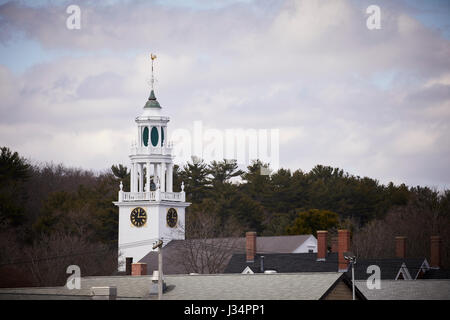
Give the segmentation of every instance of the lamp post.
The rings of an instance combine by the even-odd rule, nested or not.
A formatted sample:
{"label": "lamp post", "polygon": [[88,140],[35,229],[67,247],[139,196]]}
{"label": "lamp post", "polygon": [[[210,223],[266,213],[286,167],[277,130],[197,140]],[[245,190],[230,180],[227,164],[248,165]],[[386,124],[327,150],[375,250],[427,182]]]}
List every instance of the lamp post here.
{"label": "lamp post", "polygon": [[162,249],[163,242],[162,240],[158,240],[153,246],[153,250],[154,249],[158,248],[158,300],[161,300],[162,298],[162,256],[162,252],[161,247]]}
{"label": "lamp post", "polygon": [[356,264],[356,256],[351,252],[344,252],[344,256],[345,260],[349,261],[350,265],[351,263],[352,273],[352,299],[355,300],[355,283],[354,268],[354,264]]}

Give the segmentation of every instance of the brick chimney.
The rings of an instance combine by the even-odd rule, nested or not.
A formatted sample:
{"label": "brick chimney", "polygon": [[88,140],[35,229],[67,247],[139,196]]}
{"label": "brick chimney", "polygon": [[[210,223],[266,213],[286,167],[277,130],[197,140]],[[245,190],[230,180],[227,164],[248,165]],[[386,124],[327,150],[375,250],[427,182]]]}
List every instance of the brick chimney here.
{"label": "brick chimney", "polygon": [[145,263],[134,263],[132,264],[131,275],[134,276],[138,276],[147,275],[147,264]]}
{"label": "brick chimney", "polygon": [[327,231],[319,230],[321,231],[317,231],[317,238],[318,242],[317,247],[317,261],[324,261],[326,260],[327,246]]}
{"label": "brick chimney", "polygon": [[332,237],[331,242],[331,252],[336,253],[338,252],[338,237]]}
{"label": "brick chimney", "polygon": [[254,258],[256,253],[256,232],[247,232],[246,235],[246,262],[254,262]]}
{"label": "brick chimney", "polygon": [[396,248],[396,257],[399,258],[406,258],[406,240],[407,238],[403,236],[397,236],[396,238],[395,236]]}
{"label": "brick chimney", "polygon": [[344,252],[348,252],[350,248],[350,234],[349,230],[338,230],[338,271],[341,272],[346,272],[348,269],[348,262],[344,257]]}
{"label": "brick chimney", "polygon": [[430,268],[435,269],[439,269],[440,267],[441,262],[442,246],[442,240],[440,236],[431,236],[431,249],[430,256],[431,254]]}

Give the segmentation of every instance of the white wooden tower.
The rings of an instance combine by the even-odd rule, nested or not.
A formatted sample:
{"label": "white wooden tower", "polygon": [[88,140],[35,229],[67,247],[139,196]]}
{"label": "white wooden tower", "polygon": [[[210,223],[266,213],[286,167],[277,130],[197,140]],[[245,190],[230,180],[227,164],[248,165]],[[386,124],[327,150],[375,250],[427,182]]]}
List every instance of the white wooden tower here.
{"label": "white wooden tower", "polygon": [[159,240],[163,240],[163,246],[173,239],[185,239],[185,208],[191,204],[185,201],[184,185],[181,186],[181,192],[173,192],[173,166],[172,145],[167,139],[169,117],[162,115],[161,107],[154,94],[153,60],[157,57],[151,54],[152,66],[152,89],[148,100],[143,108],[143,113],[135,119],[136,125],[137,142],[132,144],[129,157],[131,162],[130,175],[130,190],[126,193],[121,183],[117,202],[113,203],[119,207],[119,226],[118,235],[119,257],[119,271],[125,271],[125,259],[131,257],[133,262],[137,262],[152,250],[153,244]]}

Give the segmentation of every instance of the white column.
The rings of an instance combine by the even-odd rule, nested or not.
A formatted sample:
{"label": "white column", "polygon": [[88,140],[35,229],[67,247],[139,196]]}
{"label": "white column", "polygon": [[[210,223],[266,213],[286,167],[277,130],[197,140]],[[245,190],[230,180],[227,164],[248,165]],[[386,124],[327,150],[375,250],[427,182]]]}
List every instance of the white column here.
{"label": "white column", "polygon": [[156,186],[156,178],[157,174],[156,176],[157,169],[156,164],[152,164],[153,170],[152,174],[153,176],[153,182]]}
{"label": "white column", "polygon": [[168,163],[167,174],[167,192],[173,192],[173,165],[171,162],[169,165]]}
{"label": "white column", "polygon": [[161,174],[160,172],[161,180],[161,191],[164,192],[165,192],[166,173],[166,163],[162,162],[164,163],[161,163]]}
{"label": "white column", "polygon": [[131,192],[135,192],[136,190],[136,164],[134,163],[132,163],[132,172],[131,183],[132,187],[131,188]]}
{"label": "white column", "polygon": [[144,176],[143,163],[140,163],[138,164],[139,168],[139,192],[144,192],[144,186],[143,184],[144,180]]}
{"label": "white column", "polygon": [[134,163],[131,163],[130,174],[130,192],[133,192],[134,188]]}
{"label": "white column", "polygon": [[150,162],[147,162],[146,165],[146,183],[147,189],[144,191],[149,192],[150,190]]}
{"label": "white column", "polygon": [[155,184],[158,185],[158,182],[161,188],[161,179],[160,175],[161,169],[161,164],[159,163],[157,163],[156,166],[155,179],[159,181],[155,181]]}
{"label": "white column", "polygon": [[134,168],[134,192],[138,192],[138,178],[139,180],[138,171],[138,163],[135,163]]}
{"label": "white column", "polygon": [[158,140],[157,147],[161,147],[161,126],[157,126],[158,134],[159,138],[158,136],[159,139]]}
{"label": "white column", "polygon": [[142,137],[142,131],[140,126],[137,126],[138,132],[138,146],[141,147],[143,146]]}
{"label": "white column", "polygon": [[133,187],[132,188],[132,192],[136,192],[137,187],[136,184],[137,178],[136,180],[137,172],[136,167],[136,163],[133,163],[132,172],[133,172],[132,179],[132,183]]}

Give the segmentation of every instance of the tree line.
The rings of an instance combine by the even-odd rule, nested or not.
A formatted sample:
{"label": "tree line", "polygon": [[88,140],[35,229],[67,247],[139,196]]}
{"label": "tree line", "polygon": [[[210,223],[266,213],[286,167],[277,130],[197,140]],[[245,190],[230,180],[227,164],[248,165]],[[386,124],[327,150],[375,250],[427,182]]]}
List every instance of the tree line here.
{"label": "tree line", "polygon": [[[180,185],[184,182],[187,201],[192,203],[186,213],[186,238],[213,237],[230,237],[243,236],[246,231],[256,231],[259,235],[314,234],[317,230],[326,229],[333,234],[339,227],[351,228],[352,238],[360,256],[369,255],[381,256],[393,253],[389,241],[401,231],[418,241],[426,242],[426,236],[432,233],[444,236],[444,246],[448,242],[450,214],[450,190],[439,191],[426,187],[388,184],[384,185],[371,178],[352,175],[341,169],[328,166],[318,165],[309,171],[282,169],[263,175],[270,170],[269,164],[256,160],[244,170],[240,169],[234,159],[208,162],[194,157],[182,166],[174,166],[174,192],[180,191]],[[0,163],[0,276],[0,286],[27,284],[40,285],[61,285],[67,277],[60,266],[58,272],[48,272],[58,263],[62,265],[77,264],[85,271],[84,275],[112,274],[116,271],[117,249],[118,208],[114,205],[121,180],[125,191],[129,190],[129,169],[122,164],[112,165],[110,169],[98,173],[78,168],[69,168],[61,164],[33,163],[6,147],[1,147]],[[391,249],[383,250],[361,245],[376,238],[385,239],[383,244]],[[410,252],[425,255],[426,244],[421,244],[422,249]],[[425,223],[428,227],[419,229]]]}

